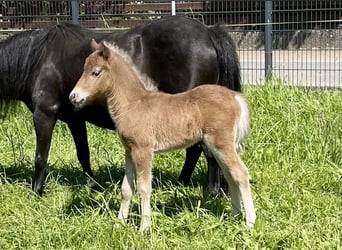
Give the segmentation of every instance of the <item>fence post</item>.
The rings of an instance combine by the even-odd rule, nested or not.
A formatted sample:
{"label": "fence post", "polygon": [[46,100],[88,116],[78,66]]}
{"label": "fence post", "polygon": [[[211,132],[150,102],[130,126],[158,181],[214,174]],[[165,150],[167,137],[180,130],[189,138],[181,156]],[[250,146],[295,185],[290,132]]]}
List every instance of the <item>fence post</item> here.
{"label": "fence post", "polygon": [[79,14],[79,5],[77,0],[72,0],[71,2],[71,6],[72,22],[74,24],[79,25],[79,18],[78,20]]}
{"label": "fence post", "polygon": [[176,15],[176,2],[175,1],[171,1],[171,15],[174,16]]}
{"label": "fence post", "polygon": [[271,77],[272,75],[272,7],[272,0],[265,0],[265,30],[264,34],[265,44],[265,78],[267,79]]}

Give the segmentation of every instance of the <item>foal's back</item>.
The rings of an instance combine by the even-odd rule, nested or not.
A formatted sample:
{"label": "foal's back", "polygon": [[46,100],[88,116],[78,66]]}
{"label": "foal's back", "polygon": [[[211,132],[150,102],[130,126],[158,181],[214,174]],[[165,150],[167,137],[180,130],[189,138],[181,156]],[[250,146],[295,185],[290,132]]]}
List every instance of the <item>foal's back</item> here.
{"label": "foal's back", "polygon": [[142,102],[149,106],[157,106],[158,110],[153,111],[162,112],[164,116],[172,116],[173,113],[177,117],[181,112],[183,115],[194,116],[200,114],[203,121],[213,118],[214,120],[220,118],[223,113],[228,114],[228,112],[233,119],[239,112],[240,108],[235,96],[239,96],[243,97],[241,93],[228,89],[225,87],[217,85],[201,85],[195,88],[182,93],[172,94],[157,92],[151,92],[148,98]]}
{"label": "foal's back", "polygon": [[216,104],[222,104],[226,103],[235,102],[234,98],[238,95],[241,96],[243,95],[239,92],[234,91],[222,86],[218,85],[207,84],[203,84],[185,92],[175,94],[171,94],[162,92],[154,91],[156,92],[150,92],[149,96],[143,101],[150,105],[152,103],[159,103],[160,105],[171,106],[180,106],[184,105],[188,107],[189,104],[191,106],[195,104],[200,105],[207,104],[212,104],[216,106]]}
{"label": "foal's back", "polygon": [[196,103],[199,109],[202,116],[203,125],[203,129],[211,129],[212,126],[217,127],[220,123],[228,129],[231,125],[233,129],[233,127],[240,114],[240,106],[236,96],[244,98],[241,93],[228,89],[222,86],[216,85],[202,85],[189,91],[189,99]]}
{"label": "foal's back", "polygon": [[178,148],[183,148],[202,140],[207,133],[214,129],[226,133],[233,133],[240,112],[240,108],[235,96],[240,94],[219,85],[202,85],[191,90],[177,94],[171,94],[159,92],[151,92],[140,100],[140,105],[133,105],[130,110],[131,114],[127,120],[121,123],[121,132],[124,137],[126,133],[131,135],[134,134],[137,140],[141,139],[148,144],[147,138],[151,138],[155,151],[169,151]]}

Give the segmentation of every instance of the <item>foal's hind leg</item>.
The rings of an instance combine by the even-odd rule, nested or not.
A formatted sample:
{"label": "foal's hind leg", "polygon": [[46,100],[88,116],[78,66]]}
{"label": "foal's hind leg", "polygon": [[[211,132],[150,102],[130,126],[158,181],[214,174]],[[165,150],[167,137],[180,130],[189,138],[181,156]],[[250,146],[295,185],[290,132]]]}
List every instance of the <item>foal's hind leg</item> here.
{"label": "foal's hind leg", "polygon": [[246,220],[246,227],[253,227],[256,219],[256,215],[252,198],[249,180],[249,176],[247,167],[245,165],[241,160],[239,156],[236,152],[234,147],[231,148],[220,152],[218,157],[222,171],[227,181],[230,185],[231,191],[233,209],[236,215],[238,210],[241,211],[240,202],[240,194],[244,205]]}
{"label": "foal's hind leg", "polygon": [[[229,190],[231,194],[231,199],[233,210],[234,215],[238,215],[241,211],[240,194],[244,205],[246,220],[246,227],[253,227],[256,219],[256,215],[252,198],[250,187],[248,170],[247,168],[240,158],[235,149],[234,142],[228,143],[228,145],[218,145],[213,141],[207,140],[206,145],[211,149],[215,156],[229,185]],[[224,141],[223,137],[220,141]]]}

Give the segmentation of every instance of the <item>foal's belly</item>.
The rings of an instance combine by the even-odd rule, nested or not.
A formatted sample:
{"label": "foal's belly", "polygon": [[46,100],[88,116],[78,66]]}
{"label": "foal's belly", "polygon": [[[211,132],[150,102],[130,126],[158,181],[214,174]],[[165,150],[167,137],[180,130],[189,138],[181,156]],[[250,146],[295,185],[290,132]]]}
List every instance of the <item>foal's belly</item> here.
{"label": "foal's belly", "polygon": [[187,134],[179,135],[180,130],[178,133],[174,133],[174,134],[170,133],[166,134],[164,133],[161,138],[157,138],[154,147],[154,152],[158,153],[161,152],[167,152],[176,150],[186,148],[193,145],[202,140],[202,136],[203,137],[201,133],[191,133],[191,135]]}

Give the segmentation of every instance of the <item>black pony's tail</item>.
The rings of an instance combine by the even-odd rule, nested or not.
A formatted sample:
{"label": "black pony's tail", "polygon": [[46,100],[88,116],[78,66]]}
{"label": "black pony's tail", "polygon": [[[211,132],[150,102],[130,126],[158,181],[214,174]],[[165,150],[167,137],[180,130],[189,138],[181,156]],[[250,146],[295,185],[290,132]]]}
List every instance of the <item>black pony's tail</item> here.
{"label": "black pony's tail", "polygon": [[216,51],[218,60],[220,73],[219,76],[219,80],[218,84],[228,87],[230,89],[241,92],[241,77],[239,57],[238,58],[237,50],[235,44],[233,40],[224,29],[220,26],[216,25],[208,29],[210,37]]}

